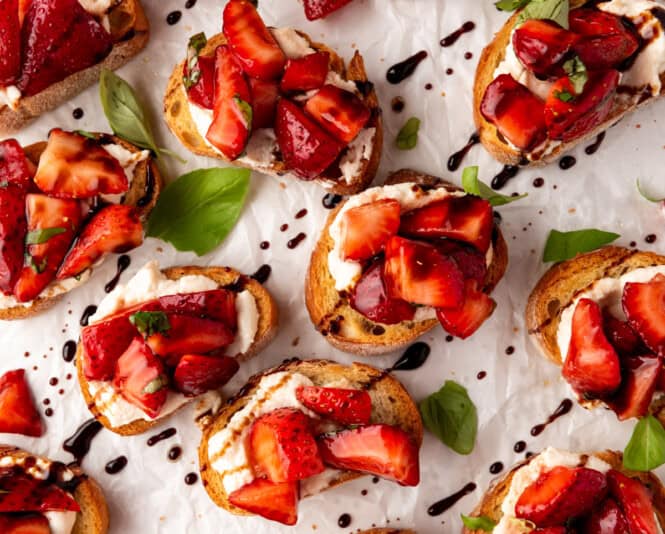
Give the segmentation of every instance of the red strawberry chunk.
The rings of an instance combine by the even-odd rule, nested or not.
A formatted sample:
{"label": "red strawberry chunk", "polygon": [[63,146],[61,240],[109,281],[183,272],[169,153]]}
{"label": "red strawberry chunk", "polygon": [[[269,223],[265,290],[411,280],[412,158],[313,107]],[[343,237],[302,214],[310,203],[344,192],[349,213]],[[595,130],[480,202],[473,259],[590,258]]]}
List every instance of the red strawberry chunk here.
{"label": "red strawberry chunk", "polygon": [[223,15],[223,32],[236,56],[249,76],[265,80],[270,80],[278,78],[284,70],[286,58],[283,52],[266,26],[252,3],[246,0],[231,0],[226,5]]}
{"label": "red strawberry chunk", "polygon": [[312,117],[328,132],[344,143],[350,143],[358,134],[367,123],[371,116],[371,112],[361,99],[351,92],[341,89],[333,85],[325,85],[305,103],[305,111]]}
{"label": "red strawberry chunk", "polygon": [[608,309],[603,310],[604,331],[607,338],[621,357],[641,354],[647,352],[640,337],[633,329],[627,321],[622,321],[614,317]]}
{"label": "red strawberry chunk", "polygon": [[46,480],[39,480],[27,474],[19,467],[13,468],[0,468],[0,514],[15,512],[36,512],[59,511],[81,511],[78,503],[67,493],[54,484]]}
{"label": "red strawberry chunk", "polygon": [[417,486],[420,479],[418,447],[414,444],[409,435],[399,428],[384,424],[375,424],[352,429],[344,430],[332,436],[325,436],[319,439],[319,449],[324,463],[335,468],[357,471],[376,475],[399,483],[406,486]]}
{"label": "red strawberry chunk", "polygon": [[226,325],[219,321],[191,316],[168,313],[167,315],[169,326],[168,331],[151,334],[147,339],[147,343],[155,353],[162,356],[188,354],[204,354],[227,346],[233,342],[234,335]]}
{"label": "red strawberry chunk", "polygon": [[5,514],[0,514],[0,532],[7,534],[52,534],[47,516],[34,514],[32,515],[22,515],[18,516]]}
{"label": "red strawberry chunk", "polygon": [[17,370],[9,371],[0,377],[0,432],[19,434],[36,437],[40,437],[43,433],[43,426],[39,415],[34,405],[30,391],[25,376],[25,372],[22,368]]}
{"label": "red strawberry chunk", "polygon": [[516,29],[513,34],[512,41],[513,47],[517,56],[524,67],[539,76],[561,76],[563,72],[562,63],[579,37],[573,33],[562,28],[557,24],[551,21],[538,19],[530,19]]}
{"label": "red strawberry chunk", "polygon": [[14,183],[0,184],[0,293],[11,294],[22,268],[24,260],[24,245],[27,228],[27,222],[25,212],[25,203],[26,193],[24,188]]}
{"label": "red strawberry chunk", "polygon": [[446,331],[450,334],[460,338],[465,339],[473,334],[485,321],[492,313],[496,306],[496,302],[490,297],[479,289],[479,283],[475,280],[467,279],[465,282],[464,300],[461,306],[454,308],[437,308],[436,313],[438,319]]}
{"label": "red strawberry chunk", "polygon": [[369,393],[363,390],[338,388],[310,386],[302,386],[296,392],[297,399],[305,406],[320,415],[343,425],[362,425],[369,424],[371,415],[371,399]]}
{"label": "red strawberry chunk", "polygon": [[233,492],[229,496],[229,503],[245,511],[259,515],[267,519],[289,525],[295,525],[297,521],[298,482],[289,482],[277,484],[261,478],[259,478]]}
{"label": "red strawberry chunk", "polygon": [[625,534],[630,532],[625,516],[615,500],[611,498],[607,498],[599,507],[595,509],[586,521],[584,527],[584,531],[588,534]]}
{"label": "red strawberry chunk", "polygon": [[603,330],[602,315],[599,305],[591,299],[579,299],[572,317],[571,338],[562,373],[565,378],[578,395],[596,397],[602,397],[612,393],[618,388],[621,382],[621,371],[618,355],[605,336]]}
{"label": "red strawberry chunk", "polygon": [[607,475],[610,491],[617,501],[623,512],[628,524],[628,530],[623,532],[646,534],[656,534],[660,531],[657,526],[655,513],[652,500],[652,496],[647,488],[638,480],[630,478],[618,471],[614,470],[610,470]]}
{"label": "red strawberry chunk", "polygon": [[224,289],[216,289],[201,292],[178,294],[159,297],[159,303],[164,311],[209,318],[223,323],[234,333],[237,329],[237,313],[235,305],[235,292]]}
{"label": "red strawberry chunk", "polygon": [[279,87],[277,83],[273,81],[266,81],[250,78],[249,80],[252,103],[252,126],[254,129],[265,128],[274,128],[276,112],[279,95]]}
{"label": "red strawberry chunk", "polygon": [[567,532],[566,527],[548,527],[544,528],[537,528],[531,532],[535,534],[567,534]]}
{"label": "red strawberry chunk", "polygon": [[[198,67],[200,74],[198,81],[187,90],[188,98],[191,102],[202,108],[212,110],[214,106],[215,62],[215,56],[198,56]],[[185,62],[183,69],[183,76],[189,76],[187,63]]]}
{"label": "red strawberry chunk", "polygon": [[292,408],[280,408],[261,416],[255,420],[250,430],[247,443],[250,462],[255,473],[261,476],[265,476],[273,483],[294,482],[320,473],[325,470],[318,451],[317,444],[310,430],[310,420],[302,411]]}
{"label": "red strawberry chunk", "polygon": [[326,17],[326,16],[348,4],[352,0],[304,0],[305,15],[310,21]]}
{"label": "red strawberry chunk", "polygon": [[649,349],[659,355],[665,356],[665,276],[658,274],[647,283],[626,283],[622,299],[622,306],[630,325],[640,336]]}
{"label": "red strawberry chunk", "polygon": [[0,183],[12,183],[26,189],[30,188],[35,170],[34,164],[27,158],[23,149],[16,139],[8,139],[0,142]]}
{"label": "red strawberry chunk", "polygon": [[329,67],[330,56],[328,52],[322,51],[306,55],[302,57],[288,60],[286,66],[280,85],[281,90],[286,92],[291,91],[307,91],[320,88],[325,82]]}
{"label": "red strawberry chunk", "polygon": [[239,364],[235,358],[224,356],[204,356],[192,354],[186,354],[181,357],[175,369],[174,376],[174,383],[175,389],[186,395],[193,396],[201,395],[207,391],[219,388],[228,382],[239,369]]}
{"label": "red strawberry chunk", "polygon": [[617,394],[609,403],[611,407],[616,413],[619,420],[625,420],[634,417],[641,417],[647,414],[661,373],[662,363],[661,357],[648,356],[625,358],[624,380]]}
{"label": "red strawberry chunk", "polygon": [[395,235],[386,244],[384,276],[389,295],[393,298],[398,298],[414,304],[419,304],[427,306],[453,308],[462,305],[464,297],[464,283],[462,273],[453,259],[444,256],[433,246],[422,242],[409,240]]}
{"label": "red strawberry chunk", "polygon": [[6,87],[14,84],[20,74],[21,58],[21,43],[20,26],[18,14],[18,0],[4,0],[0,5],[0,87]]}
{"label": "red strawberry chunk", "polygon": [[381,251],[390,237],[397,234],[400,224],[400,205],[398,201],[393,199],[384,199],[352,208],[346,211],[340,223],[341,247],[342,258],[346,260],[361,261],[370,258]]}
{"label": "red strawberry chunk", "polygon": [[485,255],[476,248],[454,240],[445,238],[433,243],[436,247],[443,255],[448,256],[454,259],[463,274],[465,280],[474,280],[481,286],[484,284],[487,272],[487,264]]}

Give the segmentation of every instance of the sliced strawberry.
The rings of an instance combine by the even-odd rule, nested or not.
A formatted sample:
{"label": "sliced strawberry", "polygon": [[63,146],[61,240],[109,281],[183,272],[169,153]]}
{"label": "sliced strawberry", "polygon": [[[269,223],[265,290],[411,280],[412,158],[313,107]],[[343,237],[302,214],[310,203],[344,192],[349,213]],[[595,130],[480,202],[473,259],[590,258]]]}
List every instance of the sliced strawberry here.
{"label": "sliced strawberry", "polygon": [[187,354],[181,357],[175,369],[174,376],[174,385],[175,389],[186,395],[193,396],[201,395],[207,391],[219,388],[228,382],[239,369],[239,364],[235,358],[224,356],[206,356]]}
{"label": "sliced strawberry", "polygon": [[[252,125],[250,89],[242,71],[241,67],[228,45],[222,45],[216,49],[215,64],[215,85],[213,120],[206,134],[206,139],[213,145],[222,152],[225,157],[232,161],[241,156],[248,141]],[[227,4],[237,3],[236,0]]]}
{"label": "sliced strawberry", "polygon": [[496,306],[496,302],[485,293],[480,290],[478,281],[469,279],[465,281],[464,301],[462,305],[456,308],[437,308],[436,313],[438,319],[446,331],[452,335],[464,339],[472,335],[485,321],[492,313]]}
{"label": "sliced strawberry", "polygon": [[155,353],[162,356],[188,354],[204,354],[227,346],[233,342],[234,335],[228,327],[221,322],[215,320],[169,313],[167,315],[169,327],[166,331],[154,333],[147,338],[147,343]]}
{"label": "sliced strawberry", "polygon": [[262,478],[257,478],[229,495],[229,503],[245,511],[259,515],[267,519],[289,525],[295,525],[297,521],[298,482],[274,483]]}
{"label": "sliced strawberry", "polygon": [[0,183],[11,183],[22,187],[27,190],[30,188],[35,170],[34,164],[28,160],[22,147],[16,139],[8,139],[0,142]]}
{"label": "sliced strawberry", "polygon": [[588,514],[605,496],[607,492],[607,481],[605,475],[598,471],[582,467],[572,468],[558,466],[541,474],[539,478],[525,489],[518,499],[514,509],[516,517],[530,521],[541,527],[556,526],[563,524],[570,519]]}
{"label": "sliced strawberry", "polygon": [[613,346],[620,356],[625,356],[637,355],[647,352],[641,339],[627,321],[622,321],[614,317],[608,309],[603,309],[603,326],[605,334],[608,340]]}
{"label": "sliced strawberry", "polygon": [[508,74],[501,74],[487,87],[481,103],[481,112],[485,119],[495,125],[502,136],[519,149],[528,151],[534,148],[547,139],[547,127],[544,117],[544,103],[524,86],[516,81]]}
{"label": "sliced strawberry", "polygon": [[182,314],[204,317],[222,322],[234,333],[237,329],[237,313],[235,303],[235,292],[224,289],[216,289],[201,292],[178,294],[159,297],[159,303],[165,312],[174,312]]}
{"label": "sliced strawberry", "polygon": [[630,478],[618,471],[611,470],[607,473],[607,477],[611,494],[615,497],[624,514],[628,524],[628,530],[623,532],[646,534],[657,534],[660,530],[657,525],[657,521],[653,505],[652,496],[647,488],[638,480]]}
{"label": "sliced strawberry", "polygon": [[19,26],[22,27],[25,17],[32,1],[33,0],[19,0],[18,5]]}
{"label": "sliced strawberry", "polygon": [[266,81],[250,78],[249,81],[252,100],[252,127],[256,129],[263,128],[273,128],[275,123],[276,109],[279,96],[279,88],[277,83],[273,81]]}
{"label": "sliced strawberry", "polygon": [[39,415],[34,405],[28,384],[25,379],[25,372],[22,368],[7,372],[0,377],[0,432],[22,434],[27,436],[40,437],[43,433],[43,426]]}
{"label": "sliced strawberry", "polygon": [[320,415],[343,425],[367,425],[370,421],[372,405],[369,393],[363,390],[312,386],[302,386],[296,392],[297,399],[306,407]]}
{"label": "sliced strawberry", "polygon": [[568,534],[566,527],[555,527],[537,528],[533,530],[533,534]]}
{"label": "sliced strawberry", "polygon": [[223,15],[223,32],[233,51],[249,76],[265,80],[270,80],[278,78],[284,70],[286,58],[283,52],[266,26],[252,3],[246,0],[231,0],[226,5]]}
{"label": "sliced strawberry", "polygon": [[370,258],[380,252],[391,237],[396,234],[400,225],[400,205],[398,201],[393,199],[384,199],[361,205],[350,209],[345,212],[340,223],[341,251],[344,260],[361,261]]}
{"label": "sliced strawberry", "polygon": [[19,277],[14,288],[14,295],[19,302],[28,302],[37,298],[47,285],[53,281],[60,266],[77,234],[82,222],[82,209],[78,200],[59,199],[40,194],[28,194],[26,200],[26,205],[28,224],[27,244],[26,253],[27,264],[22,269]]}
{"label": "sliced strawberry", "polygon": [[0,293],[11,294],[22,268],[24,260],[24,246],[27,229],[27,222],[25,212],[25,204],[26,192],[24,188],[13,183],[0,183]]}
{"label": "sliced strawberry", "polygon": [[625,516],[615,500],[611,498],[607,498],[599,507],[595,509],[585,522],[584,531],[588,534],[625,534],[630,532]]}
{"label": "sliced strawberry", "polygon": [[15,84],[20,73],[21,59],[21,43],[20,24],[18,14],[18,0],[4,0],[0,5],[0,87],[6,87]]}
{"label": "sliced strawberry", "polygon": [[[198,56],[197,67],[200,73],[198,81],[187,90],[188,98],[191,102],[202,108],[212,110],[214,106],[215,65],[215,56]],[[183,67],[183,76],[189,76],[187,63],[186,61]]]}
{"label": "sliced strawberry", "polygon": [[624,362],[625,366],[623,384],[615,397],[608,403],[616,413],[619,420],[625,420],[634,417],[641,417],[647,414],[652,398],[657,386],[662,366],[661,357],[647,356],[626,358]]}
{"label": "sliced strawberry", "polygon": [[337,158],[345,146],[331,136],[314,121],[306,115],[304,111],[294,103],[283,98],[278,101],[275,131],[279,147],[287,167],[303,180],[312,180],[324,172]]}
{"label": "sliced strawberry", "polygon": [[[78,512],[80,508],[77,502],[66,492],[47,480],[41,480],[28,475],[20,468],[13,468],[0,468],[0,513],[23,512],[71,511]],[[5,530],[0,530],[4,534]]]}
{"label": "sliced strawberry", "polygon": [[352,1],[350,0],[304,0],[304,5],[306,17],[310,21],[326,17],[331,13],[341,8]]}
{"label": "sliced strawberry", "polygon": [[409,486],[417,486],[420,479],[418,447],[414,444],[409,435],[399,428],[384,424],[375,424],[341,431],[331,436],[327,435],[319,439],[319,448],[324,463],[332,467],[377,475],[397,482],[402,485]]}
{"label": "sliced strawberry", "polygon": [[327,131],[340,141],[347,144],[353,140],[367,123],[371,115],[369,108],[354,94],[330,84],[324,86],[305,103],[305,111],[311,116]]}
{"label": "sliced strawberry", "polygon": [[665,356],[665,276],[658,274],[647,283],[626,283],[622,299],[622,306],[630,325],[640,336],[649,349],[657,354]]}
{"label": "sliced strawberry", "polygon": [[7,534],[51,534],[49,522],[46,516],[38,514],[24,515],[17,516],[15,515],[0,514],[0,532]]}
{"label": "sliced strawberry", "polygon": [[549,20],[531,19],[523,23],[513,32],[512,43],[515,52],[522,65],[535,74],[543,77],[564,75],[562,64],[579,37],[573,33],[562,28],[557,24]]}
{"label": "sliced strawberry", "polygon": [[164,366],[160,358],[156,356],[142,338],[136,337],[116,363],[113,384],[114,389],[128,401],[138,407],[151,418],[157,418],[167,398],[168,392],[168,379],[165,373]]}
{"label": "sliced strawberry", "polygon": [[595,301],[584,298],[578,301],[573,315],[571,329],[571,338],[562,372],[563,376],[578,394],[590,397],[603,397],[615,391],[621,383],[621,371],[618,355],[605,336],[603,329],[602,314],[599,306]]}
{"label": "sliced strawberry", "polygon": [[485,255],[474,247],[461,242],[445,238],[433,243],[440,252],[445,256],[451,257],[455,261],[462,272],[465,280],[474,280],[481,286],[484,284],[487,272],[487,264]]}
{"label": "sliced strawberry", "polygon": [[567,142],[581,137],[590,132],[605,121],[612,109],[614,98],[621,74],[615,70],[589,72],[589,78],[581,95],[577,95],[573,85],[568,76],[562,77],[553,84],[545,104],[544,116],[550,138]]}
{"label": "sliced strawberry", "polygon": [[57,275],[59,280],[79,275],[107,253],[119,253],[128,251],[141,245],[143,241],[143,228],[137,212],[133,206],[125,205],[108,205],[93,215],[82,231],[71,249]]}
{"label": "sliced strawberry", "polygon": [[291,59],[287,60],[285,70],[280,83],[281,90],[286,92],[291,91],[306,91],[318,89],[325,83],[326,78],[329,68],[330,56],[328,52],[322,51],[308,54],[299,58]]}
{"label": "sliced strawberry", "polygon": [[310,419],[300,410],[293,408],[279,408],[256,419],[253,423],[248,436],[247,447],[250,463],[255,473],[261,476],[266,476],[273,483],[294,482],[321,473],[324,469],[318,450],[317,445],[310,428]]}

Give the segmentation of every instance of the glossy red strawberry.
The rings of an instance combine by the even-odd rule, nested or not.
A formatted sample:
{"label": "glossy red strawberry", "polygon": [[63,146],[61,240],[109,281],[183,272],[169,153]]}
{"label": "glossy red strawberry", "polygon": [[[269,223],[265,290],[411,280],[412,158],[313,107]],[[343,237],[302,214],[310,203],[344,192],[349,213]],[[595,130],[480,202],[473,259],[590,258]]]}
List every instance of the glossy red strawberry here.
{"label": "glossy red strawberry", "polygon": [[364,425],[370,422],[372,405],[369,393],[363,390],[312,386],[302,386],[296,392],[297,399],[306,407],[323,417],[344,425]]}
{"label": "glossy red strawberry", "polygon": [[449,334],[463,339],[467,338],[477,331],[492,313],[496,306],[496,302],[485,293],[480,290],[477,280],[467,279],[465,282],[464,299],[462,305],[456,308],[437,308],[436,313],[438,319],[442,326]]}
{"label": "glossy red strawberry", "polygon": [[[212,110],[214,105],[215,64],[215,56],[198,56],[198,63],[197,67],[200,73],[198,81],[187,90],[188,97],[191,102],[202,108]],[[183,76],[188,76],[189,74],[187,63],[183,64]]]}
{"label": "glossy red strawberry", "polygon": [[224,323],[215,320],[177,314],[167,313],[169,327],[165,331],[152,334],[147,338],[147,343],[155,353],[163,356],[189,354],[204,354],[227,346],[233,342],[234,335]]}
{"label": "glossy red strawberry", "polygon": [[624,358],[624,380],[617,394],[609,403],[612,408],[616,413],[620,421],[635,417],[641,417],[647,414],[651,402],[658,383],[662,366],[661,358],[652,356]]}
{"label": "glossy red strawberry", "polygon": [[20,73],[21,59],[21,35],[20,24],[18,14],[18,0],[4,0],[0,5],[0,87],[6,87],[15,84]]}
{"label": "glossy red strawberry", "polygon": [[557,24],[549,20],[531,19],[523,23],[513,32],[512,43],[515,53],[522,64],[530,71],[541,77],[558,76],[564,75],[562,64],[579,37],[573,33],[562,28]]}
{"label": "glossy red strawberry", "polygon": [[309,21],[314,20],[326,17],[326,16],[348,4],[352,0],[304,0],[305,15]]}
{"label": "glossy red strawberry", "polygon": [[35,172],[35,166],[26,156],[24,150],[16,139],[8,139],[0,142],[0,183],[11,183],[29,190],[32,184],[32,178]]}
{"label": "glossy red strawberry", "polygon": [[631,478],[616,470],[611,470],[607,473],[607,477],[611,494],[615,497],[624,514],[628,524],[628,531],[643,534],[656,534],[661,531],[658,527],[653,505],[652,496],[649,491],[639,480]]}
{"label": "glossy red strawberry", "polygon": [[80,508],[76,501],[67,493],[54,484],[32,477],[18,469],[14,469],[10,468],[0,468],[0,513],[23,512],[71,511],[78,512]]}
{"label": "glossy red strawberry", "polygon": [[0,293],[11,294],[22,268],[24,260],[24,245],[27,228],[27,221],[25,213],[25,203],[26,193],[25,188],[13,183],[0,183]]}
{"label": "glossy red strawberry", "polygon": [[481,287],[484,285],[487,272],[487,263],[485,255],[474,247],[461,242],[446,238],[432,242],[443,255],[454,259],[463,274],[465,280],[475,280]]}
{"label": "glossy red strawberry", "polygon": [[627,321],[620,320],[614,317],[606,308],[603,312],[604,331],[607,338],[620,356],[628,356],[646,353],[647,351],[640,337],[633,329]]}
{"label": "glossy red strawberry", "polygon": [[181,357],[175,369],[173,382],[176,390],[186,395],[193,396],[200,395],[210,390],[218,389],[229,381],[239,369],[239,365],[236,359],[226,356],[204,356],[192,354],[186,354]]}
{"label": "glossy red strawberry", "polygon": [[630,532],[625,516],[623,512],[615,500],[611,498],[607,498],[592,513],[586,521],[584,525],[584,531],[588,534],[625,534]]}
{"label": "glossy red strawberry", "polygon": [[665,356],[665,276],[658,274],[647,283],[626,283],[622,299],[622,306],[630,325],[640,336],[649,349],[657,354]]}
{"label": "glossy red strawberry", "polygon": [[533,530],[533,534],[569,534],[566,527],[553,527],[537,528]]}
{"label": "glossy red strawberry", "polygon": [[49,522],[46,516],[38,514],[24,515],[20,515],[0,514],[0,532],[7,534],[51,534]]}
{"label": "glossy red strawberry", "polygon": [[285,70],[280,83],[281,90],[286,92],[293,91],[306,91],[318,89],[325,83],[326,78],[329,68],[330,56],[328,52],[322,51],[312,53],[301,57],[287,60]]}
{"label": "glossy red strawberry", "polygon": [[273,128],[275,123],[276,109],[279,96],[279,87],[277,82],[260,80],[250,77],[249,81],[252,100],[252,126],[254,129],[265,128]]}
{"label": "glossy red strawberry", "polygon": [[235,292],[223,289],[216,289],[207,291],[163,296],[158,299],[162,309],[166,312],[174,312],[213,319],[222,322],[234,333],[237,329],[237,313],[235,303]]}
{"label": "glossy red strawberry", "polygon": [[360,205],[345,211],[340,223],[341,252],[344,260],[361,261],[372,257],[381,251],[390,237],[397,234],[400,224],[400,205],[398,201],[393,199],[383,199],[370,203]]}
{"label": "glossy red strawberry", "polygon": [[354,94],[330,84],[324,86],[305,103],[305,111],[318,122],[322,127],[336,138],[346,144],[350,143],[366,125],[371,115],[369,108]]}
{"label": "glossy red strawberry", "polygon": [[34,405],[28,384],[25,378],[25,372],[22,368],[17,370],[9,371],[0,377],[0,432],[19,434],[36,437],[40,437],[43,433],[43,426],[39,415]]}
{"label": "glossy red strawberry", "polygon": [[256,514],[267,519],[289,525],[295,525],[297,521],[298,482],[275,483],[263,478],[258,478],[228,495],[229,501],[232,505],[248,512]]}

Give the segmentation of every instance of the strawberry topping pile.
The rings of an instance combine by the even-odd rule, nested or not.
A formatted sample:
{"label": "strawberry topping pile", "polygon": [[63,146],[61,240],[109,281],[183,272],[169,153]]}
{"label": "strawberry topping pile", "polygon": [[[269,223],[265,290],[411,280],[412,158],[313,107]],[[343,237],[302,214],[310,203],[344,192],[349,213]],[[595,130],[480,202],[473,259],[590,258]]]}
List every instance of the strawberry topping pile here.
{"label": "strawberry topping pile", "polygon": [[128,251],[143,243],[143,229],[137,210],[130,205],[105,203],[102,196],[124,194],[129,190],[128,178],[119,162],[105,150],[98,141],[79,134],[53,129],[37,168],[29,161],[18,142],[12,139],[0,142],[0,293],[13,296],[19,302],[29,302],[39,297],[43,290],[53,282],[79,276],[107,254]]}
{"label": "strawberry topping pile", "polygon": [[212,112],[212,122],[205,135],[206,139],[229,160],[235,160],[243,155],[254,130],[262,128],[274,129],[280,155],[288,170],[304,180],[313,180],[329,170],[334,171],[345,148],[354,140],[370,119],[371,111],[359,95],[328,83],[331,59],[329,52],[311,52],[301,57],[288,58],[249,0],[230,0],[223,12],[223,33],[227,43],[218,47],[212,56],[197,55],[206,42],[202,33],[191,39],[183,74],[183,81],[190,103]]}
{"label": "strawberry topping pile", "polygon": [[[406,486],[416,486],[419,482],[419,452],[417,446],[406,432],[395,426],[370,422],[372,406],[368,391],[335,387],[303,386],[296,391],[297,400],[306,408],[319,415],[321,419],[313,419],[297,408],[278,408],[255,419],[250,428],[245,447],[255,479],[229,494],[229,501],[235,506],[268,519],[291,525],[296,523],[300,481],[321,473],[326,467],[359,472],[380,476]],[[335,432],[321,433],[322,424],[335,426]]]}
{"label": "strawberry topping pile", "polygon": [[611,112],[620,78],[620,69],[640,49],[640,37],[633,27],[621,18],[593,7],[584,7],[570,11],[568,30],[549,20],[531,19],[518,26],[512,36],[512,47],[519,61],[529,74],[541,81],[549,82],[548,94],[544,101],[525,86],[514,80],[510,74],[500,74],[487,88],[481,104],[481,115],[496,126],[499,134],[519,150],[529,152],[548,139],[558,141],[569,142],[585,136],[605,121]]}
{"label": "strawberry topping pile", "polygon": [[0,433],[12,433],[35,437],[40,437],[44,430],[42,422],[33,401],[29,387],[25,377],[25,372],[22,368],[6,372],[0,379]]}
{"label": "strawberry topping pile", "polygon": [[445,330],[454,336],[466,338],[473,334],[494,310],[495,303],[485,291],[487,270],[486,255],[489,251],[494,226],[491,206],[486,200],[468,195],[436,200],[418,209],[403,212],[400,203],[393,199],[383,199],[348,209],[342,214],[340,222],[340,249],[341,259],[360,263],[363,267],[362,275],[350,292],[350,306],[373,322],[392,324],[413,320],[418,306],[432,307]]}

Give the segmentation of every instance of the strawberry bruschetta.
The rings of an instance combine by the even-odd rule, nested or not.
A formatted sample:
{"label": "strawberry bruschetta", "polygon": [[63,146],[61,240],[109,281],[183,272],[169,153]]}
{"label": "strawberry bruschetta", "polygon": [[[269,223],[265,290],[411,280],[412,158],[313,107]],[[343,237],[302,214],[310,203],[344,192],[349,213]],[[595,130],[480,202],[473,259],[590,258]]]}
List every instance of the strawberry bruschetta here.
{"label": "strawberry bruschetta", "polygon": [[411,171],[403,170],[391,175],[385,186],[372,188],[349,198],[331,213],[312,254],[305,289],[306,304],[313,323],[332,345],[344,351],[365,355],[385,353],[406,345],[440,323],[448,333],[463,338],[472,335],[494,310],[495,304],[489,294],[502,277],[507,266],[507,248],[501,233],[494,221],[492,208],[488,201],[467,194],[456,186],[436,178]]}
{"label": "strawberry bruschetta", "polygon": [[111,135],[69,132],[53,128],[47,141],[22,148],[14,139],[0,142],[0,320],[23,319],[51,306],[64,294],[87,281],[93,269],[108,253],[129,251],[143,243],[143,221],[155,204],[162,187],[162,180],[158,169],[149,153]]}
{"label": "strawberry bruschetta", "polygon": [[356,363],[349,367],[324,360],[293,360],[254,376],[224,407],[205,429],[199,451],[201,476],[208,494],[217,505],[237,515],[257,515],[289,525],[297,523],[298,499],[316,494],[366,474],[379,476],[406,486],[416,486],[420,480],[419,451],[424,433],[418,409],[403,386],[389,374],[374,368]]}
{"label": "strawberry bruschetta", "polygon": [[224,159],[236,165],[278,176],[289,174],[306,181],[316,180],[337,193],[348,194],[364,189],[374,178],[379,161],[382,142],[382,129],[377,97],[366,75],[362,58],[357,51],[348,66],[332,49],[313,42],[307,35],[290,28],[267,28],[254,6],[247,0],[231,0],[226,4],[223,15],[223,32],[207,40],[202,33],[191,38],[189,45],[187,59],[175,68],[169,82],[164,103],[164,111],[169,127],[187,149],[197,154]]}
{"label": "strawberry bruschetta", "polygon": [[550,2],[551,13],[525,2],[484,50],[477,68],[474,90],[474,115],[483,145],[499,161],[511,165],[546,164],[578,144],[598,134],[637,108],[665,94],[665,3],[659,0],[585,2],[581,0]]}
{"label": "strawberry bruschetta", "polygon": [[98,80],[102,68],[115,69],[123,65],[147,44],[149,32],[148,21],[138,0],[3,0],[0,4],[0,124],[0,136],[7,135],[21,128],[32,119],[58,106]]}

